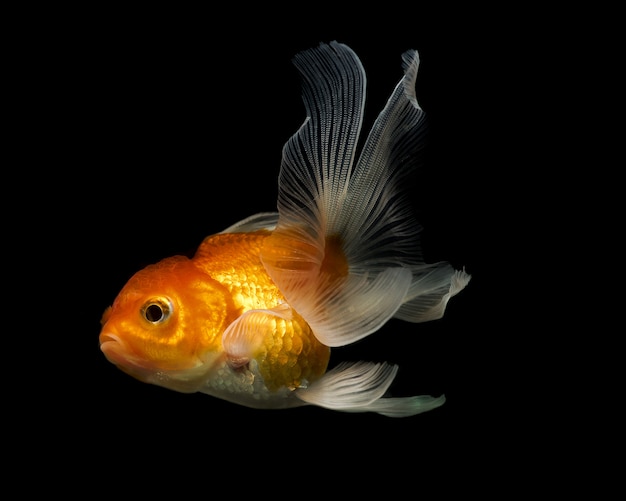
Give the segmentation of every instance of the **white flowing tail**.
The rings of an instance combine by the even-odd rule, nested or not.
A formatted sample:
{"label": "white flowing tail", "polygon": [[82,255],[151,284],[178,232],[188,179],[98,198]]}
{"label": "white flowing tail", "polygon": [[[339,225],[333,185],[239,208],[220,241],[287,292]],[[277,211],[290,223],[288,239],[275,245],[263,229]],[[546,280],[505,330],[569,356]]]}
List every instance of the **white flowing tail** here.
{"label": "white flowing tail", "polygon": [[[298,54],[293,61],[303,76],[303,99],[308,118],[285,145],[279,178],[278,223],[262,252],[263,263],[291,306],[305,318],[320,341],[329,346],[340,346],[355,342],[377,330],[393,316],[412,322],[421,322],[442,317],[449,298],[464,288],[471,277],[463,271],[457,271],[447,262],[427,264],[422,259],[418,235],[420,229],[402,186],[405,177],[414,168],[424,142],[425,116],[416,99],[415,84],[419,61],[417,52],[412,50],[403,54],[404,75],[376,120],[364,144],[359,159],[355,158],[364,110],[366,78],[361,62],[349,47],[333,41]],[[347,263],[347,274],[339,278],[327,270],[328,252],[336,252],[335,241]]]}

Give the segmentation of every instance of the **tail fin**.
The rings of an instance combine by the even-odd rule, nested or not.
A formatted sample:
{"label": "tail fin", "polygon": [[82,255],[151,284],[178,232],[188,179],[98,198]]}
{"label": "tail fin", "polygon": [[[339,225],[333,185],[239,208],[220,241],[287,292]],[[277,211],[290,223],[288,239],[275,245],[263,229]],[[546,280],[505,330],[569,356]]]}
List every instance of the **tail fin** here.
{"label": "tail fin", "polygon": [[307,119],[285,145],[279,178],[278,223],[261,252],[265,267],[288,301],[307,321],[320,341],[329,346],[339,346],[351,343],[377,330],[394,315],[411,321],[429,320],[442,314],[448,299],[463,288],[470,276],[456,271],[447,263],[425,264],[421,256],[418,235],[420,229],[402,187],[406,175],[411,171],[422,148],[425,131],[425,114],[416,101],[415,86],[419,57],[415,50],[403,54],[404,75],[373,125],[357,161],[355,152],[362,124],[367,79],[361,61],[350,48],[335,41],[298,54],[293,61],[303,76],[303,97]]}

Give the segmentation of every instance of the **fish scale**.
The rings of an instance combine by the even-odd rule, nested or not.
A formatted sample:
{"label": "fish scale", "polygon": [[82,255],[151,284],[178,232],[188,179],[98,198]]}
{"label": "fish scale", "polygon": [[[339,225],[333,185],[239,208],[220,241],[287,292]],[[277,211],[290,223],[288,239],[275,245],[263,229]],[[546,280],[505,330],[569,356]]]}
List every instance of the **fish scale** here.
{"label": "fish scale", "polygon": [[[241,308],[240,314],[253,310],[274,308],[284,302],[284,298],[265,270],[260,258],[261,249],[270,232],[263,230],[250,233],[221,233],[207,237],[199,247],[192,260],[197,267],[226,287],[231,294],[236,307]],[[292,319],[284,319],[276,316],[268,315],[264,318],[264,329],[267,333],[254,356],[258,363],[258,370],[269,390],[276,390],[283,387],[297,388],[305,382],[312,382],[319,378],[326,370],[330,355],[330,349],[317,340],[307,323],[296,312],[292,312]]]}
{"label": "fish scale", "polygon": [[276,306],[284,301],[284,297],[266,272],[260,259],[260,254],[263,243],[270,233],[266,231],[261,231],[250,233],[222,233],[206,237],[197,250],[192,260],[196,266],[223,285],[231,292],[236,305],[242,309],[241,314],[252,309],[271,308]]}

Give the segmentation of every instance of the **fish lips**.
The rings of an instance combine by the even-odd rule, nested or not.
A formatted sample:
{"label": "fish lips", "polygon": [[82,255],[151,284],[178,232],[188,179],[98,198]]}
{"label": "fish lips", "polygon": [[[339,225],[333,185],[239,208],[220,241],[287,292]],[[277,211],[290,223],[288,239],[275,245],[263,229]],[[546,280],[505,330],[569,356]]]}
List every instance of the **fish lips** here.
{"label": "fish lips", "polygon": [[127,372],[132,372],[134,376],[135,371],[143,372],[150,371],[154,371],[154,367],[132,354],[125,342],[117,335],[113,333],[103,332],[100,336],[100,348],[107,360]]}

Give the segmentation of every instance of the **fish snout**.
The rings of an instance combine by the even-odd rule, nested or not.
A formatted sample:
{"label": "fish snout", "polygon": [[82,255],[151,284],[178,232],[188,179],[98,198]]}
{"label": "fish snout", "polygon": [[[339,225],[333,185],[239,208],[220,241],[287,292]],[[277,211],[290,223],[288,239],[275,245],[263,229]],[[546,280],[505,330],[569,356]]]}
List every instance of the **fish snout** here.
{"label": "fish snout", "polygon": [[99,337],[99,342],[101,346],[105,343],[111,341],[115,342],[119,342],[119,337],[114,334],[106,332],[102,332]]}
{"label": "fish snout", "polygon": [[114,364],[119,365],[124,362],[127,358],[126,354],[127,350],[124,343],[119,336],[111,332],[102,332],[99,337],[100,348],[108,360]]}

